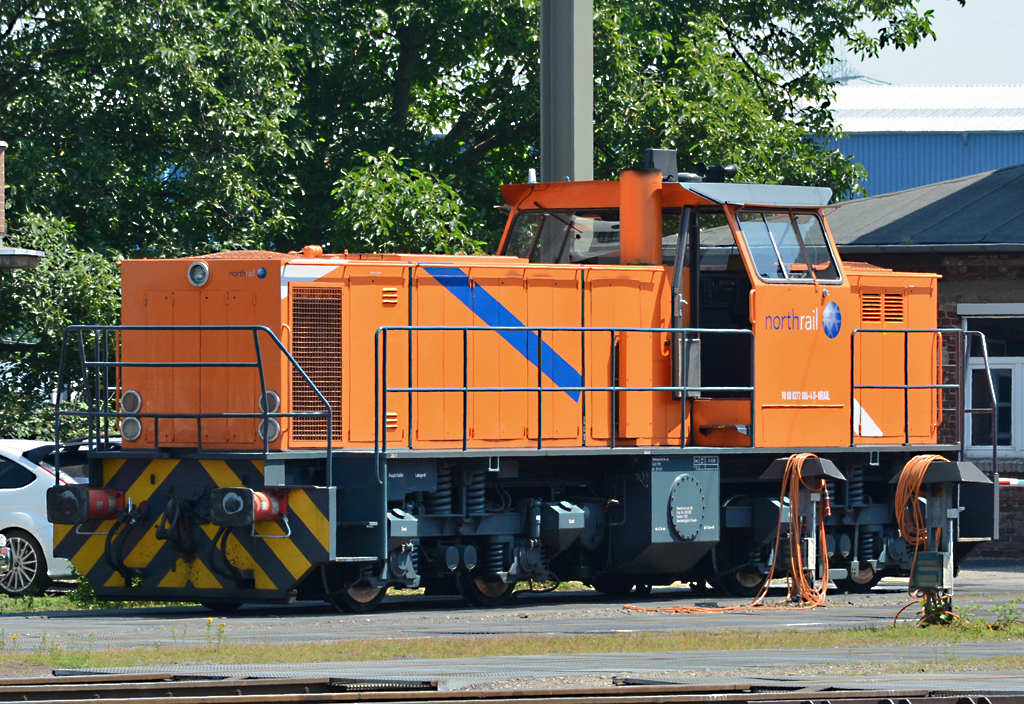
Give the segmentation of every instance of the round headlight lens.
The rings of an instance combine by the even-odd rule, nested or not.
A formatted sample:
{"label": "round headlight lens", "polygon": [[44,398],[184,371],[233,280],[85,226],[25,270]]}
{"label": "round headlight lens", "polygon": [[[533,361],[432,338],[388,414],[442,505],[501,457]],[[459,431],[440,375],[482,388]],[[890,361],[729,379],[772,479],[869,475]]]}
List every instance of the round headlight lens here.
{"label": "round headlight lens", "polygon": [[271,418],[260,421],[258,430],[261,440],[265,438],[269,442],[273,442],[280,436],[280,425],[276,419]]}
{"label": "round headlight lens", "polygon": [[142,400],[140,394],[133,390],[128,390],[121,396],[121,407],[124,412],[129,413],[137,413],[141,410],[142,404]]}
{"label": "round headlight lens", "polygon": [[122,420],[121,427],[121,432],[122,438],[128,441],[136,441],[141,437],[142,429],[141,422],[136,417],[127,417]]}
{"label": "round headlight lens", "polygon": [[197,287],[202,287],[209,281],[210,275],[209,267],[205,262],[199,261],[190,265],[188,271],[188,278],[191,284]]}
{"label": "round headlight lens", "polygon": [[277,413],[280,407],[280,397],[274,390],[267,390],[264,395],[260,398],[259,402],[260,410],[269,413]]}

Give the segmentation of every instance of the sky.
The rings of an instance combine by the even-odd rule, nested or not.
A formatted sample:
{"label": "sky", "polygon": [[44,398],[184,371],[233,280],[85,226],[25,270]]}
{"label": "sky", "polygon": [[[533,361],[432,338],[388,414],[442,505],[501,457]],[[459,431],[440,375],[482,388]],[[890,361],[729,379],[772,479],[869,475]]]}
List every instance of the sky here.
{"label": "sky", "polygon": [[916,48],[903,52],[890,48],[883,50],[878,58],[860,62],[857,56],[848,57],[848,68],[872,79],[896,85],[1024,85],[1024,63],[1020,60],[1024,52],[1024,0],[967,0],[963,8],[957,0],[920,0],[919,10],[934,9],[932,25],[937,37],[935,41],[927,40]]}

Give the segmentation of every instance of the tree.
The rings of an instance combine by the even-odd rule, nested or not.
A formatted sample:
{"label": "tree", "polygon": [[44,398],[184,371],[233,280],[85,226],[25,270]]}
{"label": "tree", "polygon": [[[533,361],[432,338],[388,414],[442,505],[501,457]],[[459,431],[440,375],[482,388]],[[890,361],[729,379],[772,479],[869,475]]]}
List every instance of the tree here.
{"label": "tree", "polygon": [[334,251],[347,250],[377,252],[393,251],[448,254],[471,251],[479,244],[471,240],[466,224],[461,219],[462,202],[457,193],[445,182],[414,168],[403,169],[403,163],[389,152],[376,156],[364,154],[365,166],[342,175],[334,192],[340,204],[335,213],[339,231],[344,238],[338,242],[326,243]]}
{"label": "tree", "polygon": [[[450,184],[462,199],[461,220],[494,246],[502,217],[492,210],[500,183],[521,180],[538,159],[538,0],[321,0],[250,2],[237,0],[15,0],[0,7],[0,123],[10,143],[10,179],[19,186],[11,207],[24,212],[49,212],[73,222],[78,240],[98,250],[111,247],[132,256],[163,256],[227,248],[259,247],[296,248],[308,243],[344,241],[337,180],[363,165],[363,153],[378,155],[391,149],[405,169],[416,168]],[[828,110],[831,88],[825,73],[838,38],[859,53],[872,54],[885,44],[906,48],[931,35],[929,14],[916,11],[914,0],[599,0],[595,2],[596,112],[596,172],[604,178],[638,162],[647,146],[676,146],[686,163],[736,161],[744,179],[829,185],[841,196],[855,191],[858,173],[845,157],[826,146],[838,130]],[[866,19],[882,23],[877,35],[857,29]]]}
{"label": "tree", "polygon": [[[4,358],[0,373],[0,437],[52,437],[52,395],[57,386],[57,374],[62,343],[66,326],[79,323],[116,324],[119,317],[119,274],[113,253],[102,254],[76,248],[74,228],[66,222],[47,215],[30,215],[20,219],[19,229],[11,233],[11,245],[24,248],[43,250],[47,254],[34,269],[4,272],[0,319],[6,343],[16,348]],[[77,355],[68,362],[70,371],[75,371],[78,361]]]}

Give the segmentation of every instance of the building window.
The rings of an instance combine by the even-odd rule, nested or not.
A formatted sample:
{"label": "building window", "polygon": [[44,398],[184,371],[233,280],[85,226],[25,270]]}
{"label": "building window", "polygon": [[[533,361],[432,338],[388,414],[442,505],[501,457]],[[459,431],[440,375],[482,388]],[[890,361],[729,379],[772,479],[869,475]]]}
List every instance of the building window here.
{"label": "building window", "polygon": [[[996,441],[1002,457],[1024,457],[1024,317],[971,317],[965,319],[966,330],[982,332],[985,336],[997,410]],[[976,338],[971,345],[967,381],[967,398],[970,408],[991,408],[991,393],[986,376],[981,344]],[[992,417],[987,414],[967,414],[966,427],[968,452],[976,456],[989,456],[992,448]]]}

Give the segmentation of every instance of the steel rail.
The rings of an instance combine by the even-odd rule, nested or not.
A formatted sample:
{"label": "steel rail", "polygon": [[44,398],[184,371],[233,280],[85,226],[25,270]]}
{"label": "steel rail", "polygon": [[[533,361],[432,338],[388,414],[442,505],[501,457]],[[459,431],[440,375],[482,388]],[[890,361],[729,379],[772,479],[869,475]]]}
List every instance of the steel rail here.
{"label": "steel rail", "polygon": [[759,684],[637,684],[616,680],[622,686],[552,689],[453,691],[437,691],[437,682],[408,679],[361,680],[325,677],[295,678],[245,678],[192,675],[125,674],[0,680],[0,701],[61,702],[99,701],[144,704],[236,704],[241,697],[256,704],[307,704],[318,702],[407,702],[455,704],[486,701],[496,704],[528,701],[537,704],[593,704],[597,699],[603,704],[780,704],[784,703],[819,704],[840,700],[847,704],[1024,704],[1024,697],[1011,695],[981,697],[919,689],[857,690],[832,690],[826,683],[774,682],[768,680]]}

